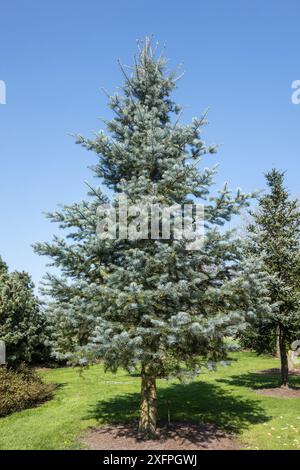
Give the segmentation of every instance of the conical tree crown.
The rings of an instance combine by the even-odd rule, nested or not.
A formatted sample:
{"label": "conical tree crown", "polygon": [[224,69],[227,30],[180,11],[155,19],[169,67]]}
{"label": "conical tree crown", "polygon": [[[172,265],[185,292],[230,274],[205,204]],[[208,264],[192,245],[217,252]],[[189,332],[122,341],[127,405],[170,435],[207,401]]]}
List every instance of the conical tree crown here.
{"label": "conical tree crown", "polygon": [[121,65],[125,80],[121,94],[116,94],[109,98],[109,105],[114,112],[115,118],[106,123],[107,133],[100,132],[94,141],[79,136],[77,140],[90,150],[95,150],[101,159],[95,169],[96,174],[103,179],[104,183],[116,191],[123,191],[135,199],[147,194],[158,194],[163,201],[171,202],[175,200],[182,202],[191,194],[197,197],[206,196],[208,186],[216,169],[199,172],[195,166],[206,152],[215,152],[216,147],[212,146],[207,148],[201,138],[200,134],[206,118],[196,119],[188,126],[180,126],[179,121],[181,108],[171,100],[170,93],[175,88],[177,79],[175,73],[167,73],[165,59],[161,56],[156,58],[150,41],[146,39],[145,43],[140,50],[133,67],[128,71]]}
{"label": "conical tree crown", "polygon": [[[299,206],[299,202],[295,199],[291,199],[288,191],[284,186],[284,172],[281,172],[276,169],[273,169],[265,175],[269,191],[267,194],[262,196],[259,200],[258,210],[252,214],[255,223],[250,226],[250,230],[256,234],[257,249],[265,252],[265,258],[270,271],[274,273],[282,272],[282,276],[287,277],[295,275],[299,272],[300,215]],[[285,266],[289,266],[288,270]]]}
{"label": "conical tree crown", "polygon": [[[198,168],[204,154],[214,152],[216,146],[206,147],[201,136],[206,117],[195,119],[188,125],[180,125],[180,107],[173,102],[170,96],[176,85],[176,74],[167,73],[165,60],[156,54],[147,39],[139,51],[131,71],[122,67],[125,82],[120,93],[110,97],[109,104],[115,113],[112,121],[105,121],[106,129],[98,133],[94,140],[78,136],[78,142],[98,155],[98,163],[94,169],[101,181],[111,189],[110,198],[105,198],[99,188],[89,190],[90,200],[64,207],[48,216],[68,233],[64,239],[55,237],[52,243],[40,243],[35,246],[38,253],[52,257],[54,265],[61,268],[62,276],[48,276],[48,292],[54,299],[49,308],[53,318],[55,347],[58,355],[79,355],[84,363],[99,357],[105,361],[106,367],[114,371],[121,365],[129,370],[147,367],[155,377],[180,372],[184,363],[187,370],[196,369],[197,363],[226,356],[228,345],[223,338],[232,336],[243,326],[246,315],[266,308],[262,273],[257,273],[258,267],[247,261],[247,265],[242,265],[240,245],[231,232],[218,228],[247,204],[247,196],[238,191],[234,196],[226,185],[216,195],[210,194],[216,168]],[[186,202],[201,201],[205,207],[205,244],[198,250],[188,250],[185,238],[149,239],[97,238],[98,206],[106,202],[114,203],[119,193],[128,196],[130,203],[146,206],[149,202],[169,206],[177,203],[180,207]]]}

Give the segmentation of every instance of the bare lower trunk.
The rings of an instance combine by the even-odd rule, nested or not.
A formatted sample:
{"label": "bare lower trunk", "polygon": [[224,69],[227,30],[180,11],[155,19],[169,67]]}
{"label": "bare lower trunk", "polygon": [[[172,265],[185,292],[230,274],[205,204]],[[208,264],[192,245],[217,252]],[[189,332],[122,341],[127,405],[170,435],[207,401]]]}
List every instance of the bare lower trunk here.
{"label": "bare lower trunk", "polygon": [[278,326],[276,329],[276,352],[275,354],[277,358],[280,358],[280,329]]}
{"label": "bare lower trunk", "polygon": [[141,397],[140,416],[138,433],[140,438],[147,439],[152,438],[156,436],[157,420],[157,399],[156,382],[156,378],[143,372],[141,379]]}
{"label": "bare lower trunk", "polygon": [[289,370],[288,363],[288,357],[286,345],[286,340],[284,331],[281,327],[279,333],[279,347],[280,351],[281,369],[281,380],[280,385],[284,387],[288,387]]}

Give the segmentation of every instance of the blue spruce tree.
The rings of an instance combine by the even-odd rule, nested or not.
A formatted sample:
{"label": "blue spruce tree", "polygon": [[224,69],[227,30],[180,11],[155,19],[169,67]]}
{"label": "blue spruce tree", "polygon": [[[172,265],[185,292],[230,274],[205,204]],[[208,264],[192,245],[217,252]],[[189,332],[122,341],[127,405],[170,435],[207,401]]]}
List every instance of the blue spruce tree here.
{"label": "blue spruce tree", "polygon": [[[186,374],[195,373],[209,361],[213,362],[225,358],[229,347],[226,337],[235,335],[245,325],[246,317],[267,309],[264,281],[264,275],[252,261],[243,262],[241,245],[231,232],[221,227],[247,203],[247,196],[238,191],[234,196],[226,186],[214,196],[209,193],[217,168],[198,168],[197,164],[205,154],[215,153],[215,146],[207,147],[201,137],[206,118],[195,119],[188,125],[180,125],[181,108],[171,100],[171,94],[176,85],[176,74],[167,72],[165,59],[154,51],[149,39],[140,46],[131,72],[121,66],[124,77],[122,92],[109,97],[109,104],[115,115],[111,121],[105,122],[107,132],[101,131],[93,140],[78,136],[78,143],[97,154],[98,162],[94,169],[95,174],[111,191],[111,198],[106,197],[99,188],[90,188],[88,201],[63,207],[61,211],[52,213],[49,217],[68,233],[66,238],[55,237],[52,243],[41,243],[34,245],[37,253],[52,257],[54,265],[61,268],[61,276],[48,275],[47,293],[53,297],[49,307],[55,328],[53,338],[57,355],[61,357],[74,358],[84,364],[101,359],[108,370],[115,371],[120,367],[140,373],[141,379],[141,401],[139,431],[140,436],[147,437],[156,434],[157,420],[156,378],[173,375],[181,378]],[[190,249],[190,242],[186,237],[176,238],[173,231],[169,239],[161,237],[129,239],[127,235],[120,237],[100,237],[96,235],[99,219],[98,207],[108,203],[117,208],[119,195],[126,196],[131,203],[145,208],[152,204],[168,207],[178,205],[180,211],[184,204],[200,202],[204,205],[205,227],[205,243],[198,249]],[[117,234],[120,229],[120,223],[117,217]],[[162,235],[161,224],[158,233]]]}

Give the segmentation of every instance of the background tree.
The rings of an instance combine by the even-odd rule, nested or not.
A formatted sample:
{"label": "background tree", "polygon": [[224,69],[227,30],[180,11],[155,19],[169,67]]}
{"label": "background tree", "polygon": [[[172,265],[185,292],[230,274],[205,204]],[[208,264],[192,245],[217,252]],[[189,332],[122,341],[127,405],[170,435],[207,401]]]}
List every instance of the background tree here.
{"label": "background tree", "polygon": [[253,341],[251,346],[259,352],[274,352],[278,341],[281,364],[281,385],[288,386],[288,351],[293,340],[299,339],[300,325],[300,252],[299,248],[300,218],[299,205],[297,200],[291,200],[288,192],[284,187],[284,173],[273,168],[266,176],[269,193],[260,197],[257,211],[252,213],[253,221],[248,228],[250,239],[250,252],[261,255],[264,269],[269,275],[269,293],[272,303],[278,308],[272,309],[270,314],[265,317],[258,316],[252,326],[247,329],[243,339],[247,342],[247,338]]}
{"label": "background tree", "polygon": [[2,259],[0,255],[0,277],[3,274],[7,273],[8,269],[8,268],[6,264]]}
{"label": "background tree", "polygon": [[40,312],[40,306],[38,301],[33,292],[33,285],[29,275],[25,272],[18,272],[8,273],[7,267],[2,263],[3,268],[0,274],[0,338],[6,342],[7,362],[9,366],[16,366],[23,362],[29,363],[36,362],[42,362],[49,357],[49,351],[46,345],[47,336],[45,316]]}
{"label": "background tree", "polygon": [[259,354],[270,354],[274,356],[281,356],[278,352],[278,332],[274,327],[268,316],[264,318],[260,315],[257,315],[245,329],[239,333],[239,341],[242,348],[256,351]]}
{"label": "background tree", "polygon": [[[49,275],[46,291],[54,300],[50,306],[52,318],[57,315],[61,327],[55,338],[58,354],[76,355],[82,364],[101,358],[107,370],[116,371],[119,366],[141,374],[141,408],[139,430],[141,437],[155,434],[157,422],[156,378],[171,375],[182,377],[186,374],[197,373],[200,367],[226,357],[229,345],[223,338],[234,335],[245,326],[245,315],[267,308],[262,276],[251,262],[241,264],[241,249],[232,232],[218,229],[222,225],[247,204],[247,197],[238,191],[234,197],[226,186],[215,196],[209,194],[216,168],[198,170],[197,165],[203,155],[216,152],[215,146],[206,147],[201,137],[206,118],[195,119],[187,126],[179,124],[181,108],[169,98],[177,80],[174,73],[168,73],[162,56],[156,58],[150,42],[146,40],[140,48],[131,71],[121,67],[125,81],[121,93],[109,97],[109,105],[114,112],[114,119],[105,122],[107,132],[99,132],[94,140],[78,136],[78,143],[97,154],[98,162],[94,168],[95,174],[112,191],[110,199],[98,188],[90,188],[88,201],[66,206],[60,211],[49,214],[50,219],[68,232],[65,239],[55,237],[52,243],[39,243],[34,247],[38,253],[52,257],[54,265],[61,267],[61,277]],[[206,242],[200,250],[188,250],[186,239],[155,240],[101,239],[96,236],[98,206],[108,202],[117,207],[119,194],[125,194],[132,203],[144,207],[151,203],[168,206],[201,201],[205,206]]]}

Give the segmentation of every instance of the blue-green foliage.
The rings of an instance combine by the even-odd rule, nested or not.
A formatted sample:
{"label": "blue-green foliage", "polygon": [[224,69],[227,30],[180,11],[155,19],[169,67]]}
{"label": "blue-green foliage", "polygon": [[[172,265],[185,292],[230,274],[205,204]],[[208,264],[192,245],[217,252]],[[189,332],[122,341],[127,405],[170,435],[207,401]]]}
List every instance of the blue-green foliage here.
{"label": "blue-green foliage", "polygon": [[90,188],[88,200],[68,206],[48,216],[69,234],[64,238],[55,237],[52,243],[40,243],[35,246],[38,253],[52,257],[54,266],[60,267],[62,276],[48,275],[47,292],[54,298],[48,307],[54,326],[53,339],[57,357],[75,358],[85,364],[99,358],[103,360],[107,368],[114,371],[121,366],[130,371],[139,370],[144,364],[155,377],[198,370],[199,366],[225,357],[231,343],[223,340],[229,336],[234,336],[244,327],[247,317],[268,310],[264,278],[257,261],[248,260],[243,263],[241,244],[232,231],[226,231],[222,226],[247,205],[248,196],[239,190],[234,195],[226,186],[214,196],[211,191],[217,167],[198,167],[203,157],[216,151],[216,146],[206,146],[202,138],[205,117],[194,118],[189,125],[180,125],[181,107],[172,101],[171,94],[176,85],[176,74],[167,72],[165,59],[154,52],[149,40],[139,50],[132,69],[121,68],[125,78],[121,93],[109,97],[109,105],[115,116],[111,121],[105,122],[106,130],[99,132],[93,140],[78,136],[77,142],[97,154],[98,162],[94,168],[95,175],[113,192],[110,202],[117,205],[115,195],[126,194],[131,202],[145,206],[148,202],[167,205],[200,202],[205,205],[205,244],[200,250],[187,250],[186,240],[100,240],[96,235],[98,205],[109,201],[99,188]]}

